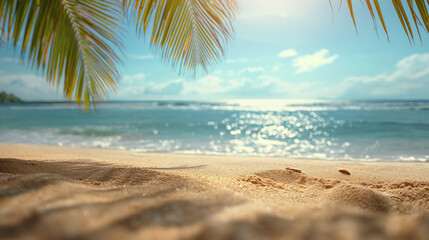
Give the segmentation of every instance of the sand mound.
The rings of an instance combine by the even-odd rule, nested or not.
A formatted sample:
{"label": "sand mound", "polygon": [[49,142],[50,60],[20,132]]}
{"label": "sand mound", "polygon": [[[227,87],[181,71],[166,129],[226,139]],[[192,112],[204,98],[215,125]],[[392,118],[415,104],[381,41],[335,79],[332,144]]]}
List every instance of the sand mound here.
{"label": "sand mound", "polygon": [[417,217],[405,217],[389,216],[378,214],[367,214],[352,212],[339,208],[336,209],[317,217],[310,216],[293,219],[286,219],[278,216],[261,214],[249,219],[243,219],[225,223],[213,223],[205,226],[196,238],[197,239],[219,240],[224,239],[244,239],[248,240],[259,239],[296,239],[300,240],[309,239],[325,240],[346,239],[376,239],[381,240],[404,239],[411,239],[420,240],[427,239],[429,232],[429,214],[423,214]]}
{"label": "sand mound", "polygon": [[393,200],[399,202],[412,204],[414,206],[429,210],[429,182],[421,181],[402,181],[390,183],[377,181],[378,182],[370,182],[365,181],[357,183],[363,187],[371,189],[382,192],[386,194]]}
{"label": "sand mound", "polygon": [[347,185],[339,185],[332,189],[328,195],[328,199],[330,199],[336,202],[350,206],[359,207],[363,209],[378,212],[389,212],[395,204],[390,198],[374,191],[369,189],[357,186]]}
{"label": "sand mound", "polygon": [[[25,238],[31,236],[36,239],[87,238],[114,238],[123,234],[128,235],[139,229],[141,235],[151,239],[155,229],[164,226],[187,226],[200,222],[226,207],[239,204],[245,200],[226,192],[218,190],[198,181],[157,171],[138,168],[119,167],[107,164],[72,162],[53,162],[31,161],[12,159],[0,159],[0,238]],[[168,230],[160,232],[159,240],[168,236]]]}
{"label": "sand mound", "polygon": [[285,170],[267,170],[269,171],[259,172],[254,174],[260,177],[270,179],[276,182],[283,183],[291,183],[304,184],[309,181],[309,178],[303,173],[298,173],[293,171]]}
{"label": "sand mound", "polygon": [[25,174],[48,173],[60,175],[68,178],[77,180],[83,183],[98,185],[104,184],[115,185],[137,185],[152,181],[166,181],[173,176],[155,171],[141,168],[129,167],[120,167],[112,165],[83,162],[45,162],[26,160],[27,161],[16,159],[1,159],[2,163],[0,166],[0,172],[16,174]]}
{"label": "sand mound", "polygon": [[429,211],[429,182],[412,182],[406,181],[408,182],[403,182],[395,183],[391,184],[385,191],[390,194],[392,199],[396,200],[396,201],[409,203],[413,205],[418,206]]}
{"label": "sand mound", "polygon": [[[251,175],[239,178],[237,180],[251,185],[257,187],[254,191],[261,187],[275,195],[283,195],[283,201],[290,201],[290,198],[301,198],[303,203],[315,204],[317,202],[322,202],[340,204],[349,207],[357,207],[367,211],[389,213],[408,213],[420,208],[428,210],[429,202],[429,188],[426,182],[406,182],[390,183],[379,181],[374,183],[358,181],[310,177],[304,173],[298,173],[293,171],[283,170],[268,170]],[[307,206],[302,204],[299,208]]]}
{"label": "sand mound", "polygon": [[[120,152],[115,157],[122,157],[116,162],[103,160],[104,154],[100,154],[97,160],[83,160],[83,154],[73,162],[73,156],[57,158],[43,158],[43,151],[40,158],[49,160],[24,160],[9,158],[0,158],[0,239],[217,239],[405,239],[426,239],[429,234],[429,213],[421,209],[428,206],[428,185],[424,176],[410,181],[405,178],[392,180],[380,175],[369,178],[367,172],[354,169],[351,176],[344,176],[338,172],[338,166],[325,167],[319,165],[311,170],[312,162],[305,163],[310,167],[297,166],[304,171],[300,173],[286,170],[267,170],[265,164],[248,171],[228,175],[232,170],[249,163],[238,161],[223,169],[225,163],[216,163],[214,168],[205,156],[192,157],[168,155],[168,159],[183,160],[170,164],[158,165],[165,157],[156,158],[151,155],[145,164],[139,164],[149,155]],[[128,162],[129,166],[120,163],[132,157],[136,158],[136,163]],[[181,166],[198,166],[203,163],[206,167],[202,168],[176,167]],[[99,150],[83,150],[89,153]],[[267,158],[268,162],[276,160]],[[319,174],[319,170],[326,173]]]}
{"label": "sand mound", "polygon": [[301,188],[305,188],[309,186],[314,187],[319,187],[324,189],[328,189],[333,187],[341,182],[340,180],[335,180],[315,178],[307,176],[305,173],[298,173],[293,171],[287,170],[267,170],[269,171],[258,172],[253,175],[248,176],[240,178],[237,180],[251,183],[256,185],[265,186],[274,186],[280,188],[284,188],[291,185],[300,185]]}

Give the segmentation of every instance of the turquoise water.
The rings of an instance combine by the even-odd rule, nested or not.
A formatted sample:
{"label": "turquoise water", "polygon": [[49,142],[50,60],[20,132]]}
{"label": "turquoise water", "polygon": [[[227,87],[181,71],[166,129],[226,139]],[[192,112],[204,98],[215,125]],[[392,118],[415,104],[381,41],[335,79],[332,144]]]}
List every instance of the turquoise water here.
{"label": "turquoise water", "polygon": [[171,152],[197,154],[274,156],[327,159],[423,161],[429,161],[429,101],[348,101],[238,100],[218,102],[153,101],[137,102],[115,102],[102,104],[97,112],[85,113],[68,103],[46,103],[6,104],[0,105],[0,142],[24,143],[125,149],[144,152]]}

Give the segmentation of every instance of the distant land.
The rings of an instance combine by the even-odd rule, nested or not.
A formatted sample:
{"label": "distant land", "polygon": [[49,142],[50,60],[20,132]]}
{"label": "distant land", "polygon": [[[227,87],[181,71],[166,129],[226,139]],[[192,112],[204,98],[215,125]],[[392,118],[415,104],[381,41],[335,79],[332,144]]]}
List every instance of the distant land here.
{"label": "distant land", "polygon": [[23,102],[22,100],[11,93],[12,94],[5,93],[7,92],[2,91],[1,93],[0,91],[0,103],[19,103]]}

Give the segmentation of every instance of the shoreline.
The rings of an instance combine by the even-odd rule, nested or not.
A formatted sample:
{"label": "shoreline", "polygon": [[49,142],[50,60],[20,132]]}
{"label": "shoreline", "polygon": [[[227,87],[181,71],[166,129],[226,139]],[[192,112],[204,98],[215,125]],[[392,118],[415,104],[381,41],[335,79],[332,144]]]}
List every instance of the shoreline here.
{"label": "shoreline", "polygon": [[328,158],[322,159],[324,158],[298,157],[287,156],[269,155],[245,155],[247,154],[236,155],[220,153],[219,154],[205,153],[190,153],[180,152],[144,151],[127,149],[123,148],[84,146],[59,145],[47,144],[20,143],[18,142],[0,142],[0,146],[3,145],[7,145],[16,146],[20,145],[27,146],[43,146],[50,147],[82,149],[104,150],[123,151],[135,153],[148,154],[168,154],[182,156],[195,156],[222,157],[226,157],[253,158],[268,158],[291,159],[298,159],[306,161],[329,161],[352,162],[356,162],[369,163],[373,162],[388,163],[396,163],[394,162],[403,163],[429,163],[429,161],[421,160],[409,160],[391,159],[369,158],[354,159]]}
{"label": "shoreline", "polygon": [[[193,155],[164,153],[142,153],[112,149],[67,147],[1,143],[0,151],[0,238],[16,239],[33,237],[37,239],[76,238],[111,239],[115,238],[186,239],[275,239],[287,237],[291,239],[325,238],[330,239],[365,239],[378,236],[373,239],[425,239],[429,234],[429,164],[422,162],[372,162],[295,159],[291,158]],[[351,175],[341,174],[340,169],[346,169]],[[285,169],[289,168],[300,169],[301,173]]]}
{"label": "shoreline", "polygon": [[[127,166],[140,167],[154,167],[154,160],[156,160],[156,164],[168,167],[175,164],[199,163],[214,164],[212,167],[220,167],[220,165],[233,165],[249,162],[253,164],[257,163],[257,166],[244,165],[239,167],[248,169],[236,169],[237,175],[251,171],[259,171],[273,169],[280,169],[288,167],[304,167],[314,165],[318,167],[324,166],[329,167],[338,167],[342,166],[346,167],[361,166],[383,168],[389,165],[386,170],[391,170],[394,168],[403,168],[399,175],[405,177],[405,175],[411,176],[415,174],[416,166],[423,167],[419,170],[429,171],[429,163],[418,161],[380,161],[376,160],[370,161],[344,160],[333,160],[306,158],[294,158],[274,156],[255,156],[213,155],[160,152],[140,152],[123,149],[64,146],[58,146],[38,144],[30,144],[0,143],[0,158],[9,157],[13,156],[29,160],[33,158],[40,160],[56,160],[59,156],[63,159],[73,159],[77,157],[81,159],[87,157],[85,160],[107,162],[114,164],[127,164]],[[116,161],[112,156],[121,159],[120,161]],[[403,171],[405,169],[411,169],[411,172]],[[424,179],[429,181],[429,175]],[[215,164],[218,160],[222,164]],[[129,157],[124,161],[123,157]],[[375,169],[374,173],[381,169]]]}

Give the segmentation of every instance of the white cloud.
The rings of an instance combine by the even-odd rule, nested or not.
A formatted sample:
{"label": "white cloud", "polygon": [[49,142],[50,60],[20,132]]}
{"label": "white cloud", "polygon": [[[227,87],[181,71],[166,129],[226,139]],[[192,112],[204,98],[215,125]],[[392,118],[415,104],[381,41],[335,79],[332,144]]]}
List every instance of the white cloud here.
{"label": "white cloud", "polygon": [[212,75],[209,75],[199,79],[195,82],[185,82],[184,88],[182,93],[186,95],[186,94],[190,94],[195,93],[201,95],[210,95],[227,92],[228,91],[236,87],[235,86],[234,84],[229,84],[222,78],[221,77]]}
{"label": "white cloud", "polygon": [[[182,79],[171,80],[163,83],[148,81],[146,80],[140,83],[130,85],[120,86],[117,94],[114,98],[121,99],[164,98],[170,99],[187,98],[210,98],[218,96],[236,98],[252,96],[258,98],[274,97],[282,98],[286,97],[295,98],[316,98],[324,95],[318,91],[323,84],[310,82],[295,82],[291,78],[289,82],[282,78],[268,74],[263,67],[251,67],[238,71],[228,71],[220,72],[200,78],[195,81],[186,81]],[[315,84],[321,85],[314,88]]]}
{"label": "white cloud", "polygon": [[62,99],[61,94],[60,88],[53,87],[47,83],[45,79],[41,77],[35,75],[29,74],[10,74],[6,75],[0,75],[0,89],[1,89],[7,92],[10,92],[25,100],[55,100]]}
{"label": "white cloud", "polygon": [[332,99],[336,98],[347,99],[376,99],[427,98],[427,92],[429,88],[429,72],[427,68],[429,64],[429,53],[427,54],[418,54],[410,56],[399,61],[393,71],[366,76],[354,76],[338,81],[324,81],[320,79],[297,81],[298,76],[280,76],[261,67],[251,67],[238,71],[220,71],[193,81],[191,80],[175,79],[164,82],[150,81],[146,78],[136,84],[119,86],[117,99],[152,99],[156,98],[177,99],[187,98],[192,99],[202,98],[207,99],[220,97],[225,98],[287,98],[306,99],[325,98]]}
{"label": "white cloud", "polygon": [[374,76],[353,76],[346,78],[345,82],[351,82],[349,83],[357,82],[368,83],[382,81],[386,80],[388,78],[386,73],[384,73]]}
{"label": "white cloud", "polygon": [[181,94],[182,91],[185,83],[183,79],[175,79],[162,83],[158,84],[160,83],[149,82],[147,86],[144,89],[143,93],[146,94],[153,94],[151,95],[158,94],[165,94],[176,95]]}
{"label": "white cloud", "polygon": [[20,63],[24,62],[20,59],[13,58],[7,57],[3,58],[2,57],[2,61],[7,62],[11,62]]}
{"label": "white cloud", "polygon": [[339,56],[340,55],[334,54],[336,55],[329,56],[329,50],[325,49],[323,49],[311,55],[307,55],[298,57],[293,60],[293,65],[296,69],[297,67],[296,73],[310,72],[320,67],[325,65],[330,64],[336,60]]}
{"label": "white cloud", "polygon": [[400,60],[396,66],[397,70],[394,74],[391,75],[390,80],[391,81],[399,78],[404,75],[406,75],[411,79],[416,79],[424,77],[428,75],[429,75],[429,70],[428,66],[429,60],[429,53],[425,53],[427,54],[415,54]]}
{"label": "white cloud", "polygon": [[284,50],[278,54],[279,59],[280,58],[284,58],[293,57],[299,54],[298,53],[295,49],[287,49],[285,50]]}
{"label": "white cloud", "polygon": [[415,54],[402,59],[397,63],[394,71],[382,73],[372,76],[354,76],[346,78],[341,85],[347,86],[349,90],[344,93],[344,98],[395,98],[427,98],[427,92],[429,88],[429,70],[427,66],[429,65],[429,53],[424,54]]}
{"label": "white cloud", "polygon": [[119,86],[117,93],[112,97],[115,99],[125,100],[146,99],[162,98],[170,96],[176,96],[180,95],[183,89],[184,81],[183,79],[176,79],[161,83],[145,81],[140,83],[121,86]]}
{"label": "white cloud", "polygon": [[255,73],[259,72],[264,73],[265,71],[266,70],[262,67],[248,67],[240,71],[240,73],[244,73],[246,72],[251,73]]}
{"label": "white cloud", "polygon": [[353,76],[346,79],[347,82],[360,82],[364,83],[381,82],[395,82],[400,81],[406,79],[419,79],[425,77],[429,75],[429,68],[427,67],[429,63],[429,53],[425,54],[415,54],[404,58],[399,61],[396,65],[395,70],[391,73],[383,73],[373,76]]}
{"label": "white cloud", "polygon": [[152,55],[129,55],[130,58],[138,60],[147,60],[152,59],[155,57]]}
{"label": "white cloud", "polygon": [[121,81],[125,84],[132,84],[138,82],[140,82],[146,79],[147,76],[146,75],[142,73],[137,73],[139,74],[130,75],[126,75],[123,77],[123,81]]}

